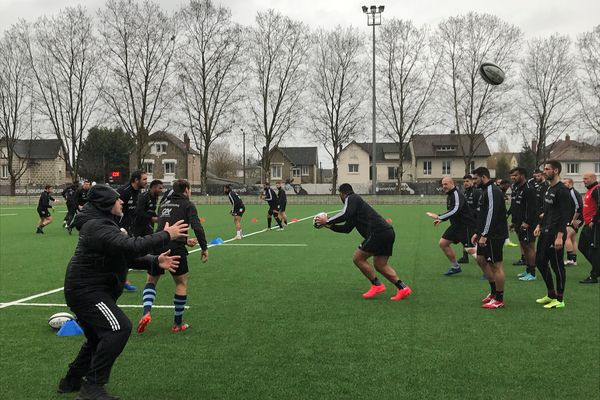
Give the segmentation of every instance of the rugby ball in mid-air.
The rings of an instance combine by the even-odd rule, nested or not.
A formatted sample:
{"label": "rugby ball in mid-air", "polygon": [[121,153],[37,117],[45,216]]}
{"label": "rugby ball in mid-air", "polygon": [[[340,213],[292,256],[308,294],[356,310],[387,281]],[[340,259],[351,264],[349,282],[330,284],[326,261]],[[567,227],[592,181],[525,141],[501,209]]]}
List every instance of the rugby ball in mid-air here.
{"label": "rugby ball in mid-air", "polygon": [[314,217],[313,224],[313,226],[318,229],[322,228],[323,226],[324,225],[319,225],[317,221],[317,218],[323,217],[327,218],[327,214],[324,212],[322,212],[318,214]]}
{"label": "rugby ball in mid-air", "polygon": [[53,328],[54,329],[60,329],[64,323],[70,320],[73,320],[74,318],[71,314],[64,312],[59,312],[49,317],[48,322],[49,326]]}
{"label": "rugby ball in mid-air", "polygon": [[504,81],[505,77],[505,73],[500,67],[493,63],[489,62],[485,62],[480,65],[479,70],[480,75],[485,82],[492,85],[499,85]]}

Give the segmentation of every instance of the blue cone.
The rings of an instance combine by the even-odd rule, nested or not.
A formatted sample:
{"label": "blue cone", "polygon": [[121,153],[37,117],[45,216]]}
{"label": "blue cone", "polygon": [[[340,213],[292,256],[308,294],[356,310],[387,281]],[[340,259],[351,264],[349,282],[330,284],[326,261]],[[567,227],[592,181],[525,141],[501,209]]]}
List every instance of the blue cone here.
{"label": "blue cone", "polygon": [[223,244],[224,242],[224,240],[220,237],[218,237],[214,239],[210,242],[210,244],[215,245]]}
{"label": "blue cone", "polygon": [[74,336],[83,334],[83,330],[82,329],[77,323],[75,320],[70,320],[66,322],[65,322],[57,333],[57,336]]}

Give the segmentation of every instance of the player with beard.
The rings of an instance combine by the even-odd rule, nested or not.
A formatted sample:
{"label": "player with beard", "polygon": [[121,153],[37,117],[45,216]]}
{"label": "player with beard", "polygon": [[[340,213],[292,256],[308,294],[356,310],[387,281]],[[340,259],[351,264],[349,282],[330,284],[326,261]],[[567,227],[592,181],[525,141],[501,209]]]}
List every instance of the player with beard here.
{"label": "player with beard", "polygon": [[583,212],[583,226],[579,241],[579,250],[591,264],[592,268],[588,277],[580,281],[580,283],[587,284],[597,284],[600,276],[600,186],[597,181],[595,173],[587,172],[583,176],[583,181],[587,189],[584,199]]}
{"label": "player with beard", "polygon": [[525,257],[527,267],[524,273],[518,275],[519,280],[526,281],[532,281],[536,279],[535,264],[535,237],[533,233],[538,221],[535,191],[527,184],[526,171],[524,168],[518,167],[510,171],[513,188],[511,195],[511,213],[512,221],[509,227],[517,233],[522,253]]}
{"label": "player with beard", "polygon": [[[476,210],[479,199],[481,192],[476,186],[473,179],[472,175],[468,174],[463,177],[463,184],[464,188],[463,193],[467,204],[471,212],[472,218],[476,221]],[[469,243],[463,250],[463,253],[461,258],[456,261],[460,264],[465,264],[469,263],[469,254],[475,254],[475,250],[470,240]]]}
{"label": "player with beard", "polygon": [[581,194],[574,188],[574,181],[570,178],[564,178],[563,182],[568,189],[571,198],[573,209],[571,220],[567,227],[567,237],[565,242],[565,246],[567,254],[567,260],[565,261],[565,265],[570,265],[577,266],[577,234],[583,221],[582,219],[583,201]]}

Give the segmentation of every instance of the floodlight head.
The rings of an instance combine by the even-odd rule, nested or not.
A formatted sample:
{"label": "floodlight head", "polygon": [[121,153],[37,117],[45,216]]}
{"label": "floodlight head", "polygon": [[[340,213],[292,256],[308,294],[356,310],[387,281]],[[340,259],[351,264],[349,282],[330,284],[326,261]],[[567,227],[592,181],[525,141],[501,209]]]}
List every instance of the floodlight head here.
{"label": "floodlight head", "polygon": [[368,11],[368,10],[367,6],[362,6],[362,9],[363,13],[367,13]]}
{"label": "floodlight head", "polygon": [[381,13],[384,11],[385,6],[381,5],[383,6],[379,6],[378,10],[380,14]]}
{"label": "floodlight head", "polygon": [[375,5],[371,5],[370,7],[370,11],[373,13],[376,12],[377,7]]}

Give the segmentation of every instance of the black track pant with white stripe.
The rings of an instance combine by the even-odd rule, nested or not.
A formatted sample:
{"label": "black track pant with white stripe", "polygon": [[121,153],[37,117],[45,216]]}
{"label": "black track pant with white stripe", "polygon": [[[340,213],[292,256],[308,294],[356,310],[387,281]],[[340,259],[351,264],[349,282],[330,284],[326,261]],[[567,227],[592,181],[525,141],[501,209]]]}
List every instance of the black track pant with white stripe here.
{"label": "black track pant with white stripe", "polygon": [[[552,232],[543,232],[538,240],[536,251],[536,266],[540,272],[549,291],[557,290],[556,291],[559,297],[562,297],[565,289],[566,279],[566,272],[564,264],[564,247],[559,250],[554,249],[554,242],[556,238],[556,233]],[[554,285],[552,274],[548,265],[549,262],[552,270],[556,276],[556,288]]]}
{"label": "black track pant with white stripe", "polygon": [[117,305],[112,295],[105,292],[93,292],[80,296],[73,294],[67,296],[67,303],[76,316],[78,322],[82,328],[86,337],[86,341],[82,346],[75,360],[70,364],[67,376],[80,378],[84,376],[89,383],[104,384],[108,383],[111,370],[114,363],[124,348],[131,333],[132,326],[130,320]]}
{"label": "black track pant with white stripe", "polygon": [[594,224],[593,229],[586,225],[585,225],[582,229],[578,243],[579,250],[592,265],[592,269],[590,272],[590,276],[598,278],[600,275],[600,227]]}

